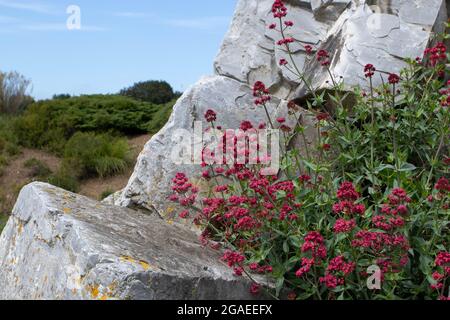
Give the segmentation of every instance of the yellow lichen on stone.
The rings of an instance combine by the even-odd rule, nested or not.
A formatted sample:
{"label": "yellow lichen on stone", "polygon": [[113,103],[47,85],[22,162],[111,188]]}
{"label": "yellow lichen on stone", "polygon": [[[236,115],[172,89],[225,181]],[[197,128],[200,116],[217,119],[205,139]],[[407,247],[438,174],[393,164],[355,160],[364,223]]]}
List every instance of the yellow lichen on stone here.
{"label": "yellow lichen on stone", "polygon": [[18,234],[20,235],[23,231],[23,224],[24,223],[20,222],[18,224]]}
{"label": "yellow lichen on stone", "polygon": [[152,266],[147,262],[143,260],[138,260],[128,256],[121,256],[120,259],[122,261],[134,264],[137,264],[141,266],[145,271],[149,270]]}
{"label": "yellow lichen on stone", "polygon": [[88,286],[88,290],[90,294],[93,299],[97,299],[97,298],[99,294],[99,286],[97,284],[93,284],[95,285]]}
{"label": "yellow lichen on stone", "polygon": [[122,261],[133,263],[137,263],[137,261],[131,257],[127,256],[121,256],[120,259]]}
{"label": "yellow lichen on stone", "polygon": [[68,208],[63,208],[63,212],[66,214],[68,214],[72,212],[72,209]]}
{"label": "yellow lichen on stone", "polygon": [[141,261],[143,260],[139,261],[140,265],[144,268],[145,271],[149,270],[151,267],[151,265],[145,261]]}

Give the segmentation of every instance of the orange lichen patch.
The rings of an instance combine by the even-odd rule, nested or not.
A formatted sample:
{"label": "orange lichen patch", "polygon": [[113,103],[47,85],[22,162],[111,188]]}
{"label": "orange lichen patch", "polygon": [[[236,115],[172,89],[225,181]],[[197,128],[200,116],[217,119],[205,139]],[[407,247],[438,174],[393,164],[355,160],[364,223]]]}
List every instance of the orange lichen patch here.
{"label": "orange lichen patch", "polygon": [[97,299],[97,298],[99,295],[99,286],[96,284],[88,286],[88,288],[87,288],[89,292],[93,299]]}
{"label": "orange lichen patch", "polygon": [[103,301],[108,300],[108,296],[107,295],[103,295],[98,299]]}
{"label": "orange lichen patch", "polygon": [[151,265],[145,261],[141,261],[143,260],[139,261],[140,265],[144,268],[145,271],[149,270],[151,267]]}
{"label": "orange lichen patch", "polygon": [[63,212],[66,214],[68,214],[72,212],[72,209],[68,208],[63,208]]}
{"label": "orange lichen patch", "polygon": [[139,264],[145,271],[149,270],[152,266],[146,261],[142,260],[138,260],[128,256],[121,256],[120,259],[122,261],[131,263],[135,264]]}

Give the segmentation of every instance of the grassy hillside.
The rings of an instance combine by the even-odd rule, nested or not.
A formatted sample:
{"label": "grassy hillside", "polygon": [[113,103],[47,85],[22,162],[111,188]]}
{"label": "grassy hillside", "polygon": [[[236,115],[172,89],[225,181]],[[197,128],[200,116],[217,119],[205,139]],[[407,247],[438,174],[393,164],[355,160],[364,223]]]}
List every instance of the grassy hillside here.
{"label": "grassy hillside", "polygon": [[[132,98],[115,95],[92,95],[76,97],[61,96],[54,99],[33,103],[21,114],[15,116],[0,114],[0,231],[6,220],[5,214],[9,212],[21,185],[14,186],[14,192],[5,187],[5,179],[10,180],[11,170],[25,172],[25,182],[36,180],[45,181],[72,191],[79,191],[80,185],[84,180],[98,177],[103,178],[124,174],[130,170],[135,156],[135,151],[130,148],[128,137],[157,132],[167,121],[171,113],[174,101],[160,105],[138,101]],[[34,151],[42,150],[51,157],[59,164],[49,167],[42,159],[32,159],[17,166],[21,159]]]}

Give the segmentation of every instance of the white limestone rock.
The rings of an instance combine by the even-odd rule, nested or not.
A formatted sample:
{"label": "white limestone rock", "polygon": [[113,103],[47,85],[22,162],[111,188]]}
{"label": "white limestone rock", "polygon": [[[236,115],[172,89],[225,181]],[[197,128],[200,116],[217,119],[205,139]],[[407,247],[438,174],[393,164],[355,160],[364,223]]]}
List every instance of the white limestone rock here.
{"label": "white limestone rock", "polygon": [[43,183],[32,183],[22,189],[12,215],[0,238],[0,299],[189,299],[252,299],[248,289],[250,285],[241,278],[236,278],[228,267],[219,261],[219,252],[202,247],[193,233],[165,222],[155,215],[151,216],[142,214],[129,209],[106,205]]}

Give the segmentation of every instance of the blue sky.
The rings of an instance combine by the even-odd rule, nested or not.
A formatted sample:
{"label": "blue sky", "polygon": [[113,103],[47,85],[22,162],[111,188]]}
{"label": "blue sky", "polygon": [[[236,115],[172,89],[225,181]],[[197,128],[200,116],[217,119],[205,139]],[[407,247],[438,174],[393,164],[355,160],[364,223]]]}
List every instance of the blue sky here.
{"label": "blue sky", "polygon": [[[230,23],[237,0],[51,0],[0,0],[0,70],[5,71],[17,70],[33,81],[32,95],[39,99],[48,98],[57,93],[81,94],[100,93],[113,93],[138,81],[153,79],[169,81],[176,90],[184,90],[201,76],[213,72],[213,60]],[[81,30],[67,30],[66,23],[69,16],[66,12],[68,5],[78,5],[81,10]]]}

